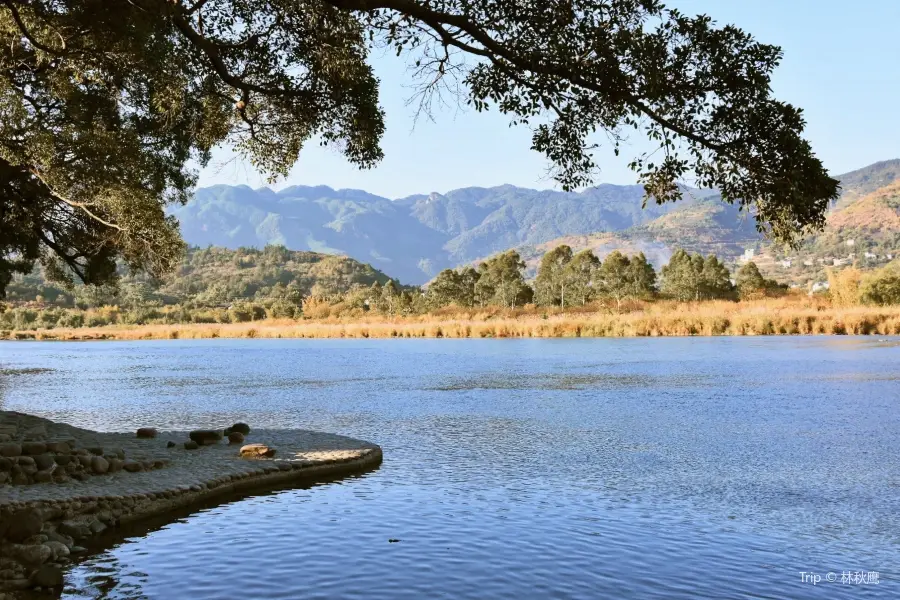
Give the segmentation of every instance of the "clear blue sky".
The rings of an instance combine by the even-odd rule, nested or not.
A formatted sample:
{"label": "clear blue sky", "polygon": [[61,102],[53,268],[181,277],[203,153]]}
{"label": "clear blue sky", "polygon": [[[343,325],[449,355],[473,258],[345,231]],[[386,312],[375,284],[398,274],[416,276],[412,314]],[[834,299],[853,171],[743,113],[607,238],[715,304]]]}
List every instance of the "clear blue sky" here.
{"label": "clear blue sky", "polygon": [[[752,33],[758,40],[782,46],[785,57],[773,80],[775,96],[804,108],[808,124],[806,134],[816,152],[834,175],[882,160],[900,157],[900,34],[900,0],[672,0],[668,4],[690,14],[707,13],[720,23],[731,22]],[[381,101],[387,115],[383,162],[372,170],[360,170],[346,162],[337,151],[309,143],[287,180],[280,181],[274,188],[297,184],[363,189],[392,199],[415,193],[444,192],[465,186],[492,186],[507,183],[525,187],[551,188],[556,186],[545,174],[547,164],[541,155],[530,150],[530,132],[526,127],[509,128],[508,118],[496,112],[482,113],[452,109],[437,111],[435,123],[422,120],[413,126],[414,107],[405,104],[412,93],[403,60],[390,55],[372,57],[381,85]],[[216,153],[212,164],[201,172],[200,186],[222,183],[261,186],[266,182],[251,167],[231,159],[227,148]],[[626,167],[628,155],[616,159],[610,150],[600,149],[597,155],[601,170],[596,183],[634,184],[634,174]]]}

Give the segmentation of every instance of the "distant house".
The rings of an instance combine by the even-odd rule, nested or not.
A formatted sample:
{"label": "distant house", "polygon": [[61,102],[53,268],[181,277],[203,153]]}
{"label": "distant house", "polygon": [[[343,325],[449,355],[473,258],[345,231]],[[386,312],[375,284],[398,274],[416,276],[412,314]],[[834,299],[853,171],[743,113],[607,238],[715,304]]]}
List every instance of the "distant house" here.
{"label": "distant house", "polygon": [[854,239],[850,239],[845,241],[846,246],[847,246],[851,247],[855,245],[855,241]]}
{"label": "distant house", "polygon": [[836,259],[837,258],[833,259],[833,266],[842,266],[850,264],[852,258]]}
{"label": "distant house", "polygon": [[810,294],[824,291],[829,289],[829,282],[814,282],[810,289]]}
{"label": "distant house", "polygon": [[877,259],[877,254],[872,253],[868,252],[865,252],[863,256],[867,259],[873,260]]}
{"label": "distant house", "polygon": [[889,260],[893,260],[893,255],[889,253],[887,254],[886,255],[886,259]]}
{"label": "distant house", "polygon": [[751,248],[745,248],[744,252],[738,259],[738,263],[746,263],[752,260],[755,256],[755,250]]}
{"label": "distant house", "polygon": [[[813,266],[814,264],[813,260],[809,259],[803,261],[804,266]],[[822,259],[819,259],[819,262],[823,262]]]}
{"label": "distant house", "polygon": [[784,268],[790,268],[792,265],[792,259],[785,259],[781,261],[781,266]]}

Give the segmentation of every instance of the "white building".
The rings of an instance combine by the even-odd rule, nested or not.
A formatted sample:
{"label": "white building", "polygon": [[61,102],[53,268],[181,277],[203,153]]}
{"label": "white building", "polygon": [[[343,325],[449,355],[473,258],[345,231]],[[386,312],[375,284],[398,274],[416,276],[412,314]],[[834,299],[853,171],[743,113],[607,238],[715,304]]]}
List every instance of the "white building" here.
{"label": "white building", "polygon": [[877,259],[877,254],[871,253],[869,252],[865,252],[864,255],[866,259],[874,260]]}
{"label": "white building", "polygon": [[749,248],[745,248],[744,252],[738,259],[738,263],[746,263],[753,260],[755,256],[755,249]]}
{"label": "white building", "polygon": [[785,259],[781,261],[781,266],[784,268],[790,268],[792,265],[792,259]]}
{"label": "white building", "polygon": [[846,246],[847,246],[851,247],[855,245],[855,241],[854,239],[850,239],[845,241]]}

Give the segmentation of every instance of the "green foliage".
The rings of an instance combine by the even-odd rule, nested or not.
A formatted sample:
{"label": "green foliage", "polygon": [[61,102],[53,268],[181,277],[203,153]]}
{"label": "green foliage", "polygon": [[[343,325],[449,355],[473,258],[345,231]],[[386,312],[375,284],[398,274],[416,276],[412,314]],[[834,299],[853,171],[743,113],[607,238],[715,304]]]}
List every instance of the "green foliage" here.
{"label": "green foliage", "polygon": [[532,302],[533,296],[533,290],[525,283],[524,276],[525,265],[516,251],[511,250],[488,259],[480,264],[478,269],[479,277],[475,287],[476,301],[483,305],[493,304],[504,307],[512,308]]}
{"label": "green foliage", "polygon": [[598,273],[601,263],[590,249],[575,254],[567,266],[570,279],[570,296],[578,303],[585,306],[596,294],[595,283],[598,279]]}
{"label": "green foliage", "polygon": [[565,309],[566,303],[566,292],[574,282],[573,271],[568,269],[573,257],[572,249],[567,245],[560,245],[545,254],[542,260],[535,280],[534,293],[536,304],[543,306],[559,306]]}
{"label": "green foliage", "polygon": [[893,263],[863,278],[860,291],[861,301],[867,304],[888,305],[900,304],[900,264]]}
{"label": "green foliage", "polygon": [[726,299],[732,298],[734,294],[734,287],[731,282],[729,271],[718,259],[715,255],[710,255],[704,259],[700,254],[690,255],[683,250],[678,250],[673,255],[667,265],[663,266],[661,271],[662,279],[661,290],[663,294],[682,301],[691,300]]}
{"label": "green foliage", "polygon": [[435,3],[352,0],[313,2],[238,0],[100,2],[96,0],[35,0],[0,4],[0,210],[0,295],[15,273],[28,273],[39,259],[53,276],[100,284],[115,279],[117,260],[158,277],[176,267],[184,250],[175,220],[164,213],[165,206],[185,201],[196,177],[188,165],[206,165],[213,147],[226,141],[271,179],[287,173],[310,138],[337,145],[351,162],[366,168],[380,160],[384,118],[378,103],[378,81],[366,60],[371,47],[388,46],[411,60],[425,112],[449,75],[458,77],[465,100],[480,112],[494,105],[515,123],[535,123],[531,147],[550,159],[553,175],[566,190],[589,183],[596,167],[588,137],[600,129],[619,141],[623,127],[641,131],[666,158],[654,163],[654,148],[630,162],[649,196],[661,203],[682,197],[677,182],[691,172],[703,187],[718,188],[727,202],[754,204],[758,226],[789,242],[805,229],[821,226],[827,203],[837,195],[837,186],[801,135],[805,125],[799,109],[771,98],[769,78],[781,59],[781,48],[760,43],[735,26],[719,27],[707,16],[689,17],[654,0],[582,0],[552,11],[543,4],[456,0]]}
{"label": "green foliage", "polygon": [[787,291],[787,286],[783,285],[772,279],[767,279],[763,277],[755,263],[751,261],[743,265],[737,272],[735,278],[735,287],[741,300],[745,300],[776,296],[781,295]]}

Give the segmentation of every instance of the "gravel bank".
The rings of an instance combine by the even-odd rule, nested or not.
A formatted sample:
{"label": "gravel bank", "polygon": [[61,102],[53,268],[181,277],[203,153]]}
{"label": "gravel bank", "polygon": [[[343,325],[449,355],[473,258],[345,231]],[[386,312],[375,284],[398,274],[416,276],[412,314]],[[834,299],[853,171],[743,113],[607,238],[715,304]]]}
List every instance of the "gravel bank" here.
{"label": "gravel bank", "polygon": [[[112,527],[196,504],[216,496],[365,470],[379,464],[383,456],[378,445],[342,436],[305,430],[251,430],[241,444],[229,444],[227,439],[191,450],[185,448],[189,432],[160,432],[154,438],[139,438],[133,433],[99,433],[20,413],[0,411],[0,451],[6,450],[4,465],[10,467],[5,483],[0,483],[0,591],[40,587],[55,588],[62,584],[62,568],[80,548],[77,542]],[[23,482],[22,469],[35,470],[29,457],[13,455],[17,447],[40,451],[42,443],[54,450],[70,448],[73,458],[83,460],[87,467],[68,478],[59,464],[52,465],[54,453],[33,455],[38,465],[51,464],[46,483],[11,484],[13,469]],[[276,450],[274,457],[242,458],[238,453],[243,444],[262,443]],[[124,468],[114,472],[95,469],[98,456],[113,464],[124,455]],[[227,424],[209,424],[223,429]]]}

